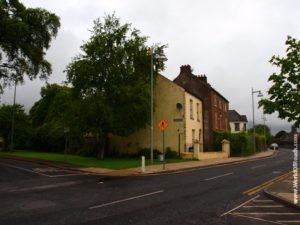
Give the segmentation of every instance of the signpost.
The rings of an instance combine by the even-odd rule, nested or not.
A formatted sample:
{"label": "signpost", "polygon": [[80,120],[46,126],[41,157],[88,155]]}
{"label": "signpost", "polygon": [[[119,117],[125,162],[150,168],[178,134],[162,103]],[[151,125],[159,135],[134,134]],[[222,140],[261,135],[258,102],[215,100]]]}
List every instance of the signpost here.
{"label": "signpost", "polygon": [[162,120],[158,123],[158,127],[161,129],[163,137],[163,145],[162,143],[163,149],[163,170],[165,170],[165,153],[164,138],[164,132],[167,127],[168,127],[168,124],[166,120]]}

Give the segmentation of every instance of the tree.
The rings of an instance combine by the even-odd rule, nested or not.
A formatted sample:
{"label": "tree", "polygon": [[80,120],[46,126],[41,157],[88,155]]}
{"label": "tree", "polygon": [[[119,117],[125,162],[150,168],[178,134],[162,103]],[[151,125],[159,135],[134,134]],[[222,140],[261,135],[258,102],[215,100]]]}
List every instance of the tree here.
{"label": "tree", "polygon": [[285,57],[273,56],[270,61],[271,64],[280,68],[280,70],[278,73],[274,73],[269,77],[269,81],[273,83],[268,92],[270,97],[267,99],[263,99],[259,101],[259,106],[263,108],[265,113],[269,114],[273,113],[277,111],[280,119],[286,119],[290,122],[294,123],[297,128],[300,124],[300,61],[300,42],[294,38],[288,36],[286,43],[287,47]]}
{"label": "tree", "polygon": [[[67,79],[73,86],[89,115],[85,120],[84,125],[86,132],[92,132],[99,140],[101,147],[99,150],[98,158],[103,158],[109,133],[117,135],[126,136],[141,128],[145,127],[150,118],[150,82],[151,56],[148,45],[146,46],[147,37],[140,36],[140,31],[136,29],[132,29],[130,24],[121,24],[119,19],[112,15],[108,15],[104,17],[104,23],[99,19],[95,20],[90,40],[81,46],[82,54],[74,58],[72,62],[67,66]],[[166,46],[157,44],[154,50],[154,54],[159,57],[154,57],[154,64],[156,73],[164,69],[164,60],[158,60],[164,56],[164,50]]]}
{"label": "tree", "polygon": [[287,134],[287,132],[282,130],[278,132],[275,136],[276,139],[279,139],[286,136]]}
{"label": "tree", "polygon": [[70,120],[73,116],[74,112],[71,111],[74,103],[71,91],[71,88],[65,86],[61,86],[57,84],[49,84],[45,87],[42,87],[41,92],[41,99],[36,102],[30,110],[30,116],[34,130],[33,141],[34,147],[46,151],[58,151],[62,152],[64,149],[65,140],[64,137],[64,128],[69,125]]}
{"label": "tree", "polygon": [[15,121],[14,134],[15,132],[14,139],[14,146],[17,148],[24,148],[29,142],[31,135],[32,130],[31,127],[30,121],[28,115],[26,114],[22,105],[16,104],[15,106],[9,105],[4,105],[0,106],[0,137],[4,137],[5,144],[4,148],[7,149],[11,141],[12,122],[12,118],[11,116],[13,111],[13,107],[15,107]]}
{"label": "tree", "polygon": [[18,82],[22,83],[24,79],[23,75],[26,74],[31,80],[36,78],[38,76],[42,79],[46,79],[51,73],[51,65],[45,58],[45,52],[50,46],[51,39],[56,36],[60,25],[59,18],[54,14],[40,8],[27,8],[17,0],[1,0],[0,3],[0,82],[0,93],[3,92],[4,87]]}
{"label": "tree", "polygon": [[[267,143],[271,138],[271,133],[270,129],[267,125],[259,124],[257,125],[255,125],[255,133],[257,134],[261,134],[259,135],[265,136]],[[253,133],[253,128],[252,128],[247,132],[252,133]]]}

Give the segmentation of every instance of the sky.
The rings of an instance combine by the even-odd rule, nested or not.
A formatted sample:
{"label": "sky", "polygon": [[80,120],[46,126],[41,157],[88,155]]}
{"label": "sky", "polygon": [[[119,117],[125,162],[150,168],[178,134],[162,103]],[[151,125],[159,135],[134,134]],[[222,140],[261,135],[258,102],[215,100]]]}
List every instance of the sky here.
{"label": "sky", "polygon": [[[271,86],[267,78],[278,69],[270,64],[269,61],[273,55],[285,56],[287,34],[300,40],[300,1],[296,0],[186,0],[74,0],[20,0],[27,7],[40,7],[54,13],[60,17],[61,27],[56,38],[52,42],[46,56],[47,60],[52,64],[53,73],[47,83],[61,83],[66,80],[65,68],[67,64],[71,62],[72,58],[80,53],[80,46],[89,39],[94,20],[115,12],[116,16],[120,18],[122,23],[131,23],[133,27],[139,29],[142,35],[149,37],[147,44],[150,46],[155,43],[167,44],[166,55],[168,59],[165,70],[161,73],[172,81],[178,75],[180,66],[187,64],[191,65],[194,74],[206,74],[209,83],[230,102],[229,107],[248,117],[248,127],[252,127],[252,86],[256,92],[260,90],[266,98],[267,91]],[[45,81],[37,80],[33,81],[26,80],[24,84],[17,87],[16,102],[24,105],[27,111],[40,97],[40,88],[45,85]],[[290,131],[291,126],[288,122],[278,119],[276,113],[266,116],[266,124],[271,127],[273,135],[280,130]],[[1,103],[12,104],[13,100],[13,88],[7,88],[4,94],[0,99]],[[255,124],[262,123],[262,110],[257,108],[258,97],[254,93],[255,111]]]}

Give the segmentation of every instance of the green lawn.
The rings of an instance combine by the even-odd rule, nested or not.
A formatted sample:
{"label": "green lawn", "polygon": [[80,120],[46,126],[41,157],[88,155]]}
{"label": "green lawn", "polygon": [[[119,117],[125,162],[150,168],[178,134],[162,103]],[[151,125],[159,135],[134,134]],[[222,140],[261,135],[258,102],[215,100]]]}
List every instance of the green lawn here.
{"label": "green lawn", "polygon": [[[141,160],[137,158],[106,158],[103,160],[98,160],[92,157],[85,157],[74,155],[67,155],[56,153],[50,153],[19,150],[21,151],[5,152],[0,152],[0,156],[13,156],[29,158],[40,159],[46,160],[66,163],[78,166],[85,167],[94,167],[112,169],[116,169],[116,170],[129,168],[140,167],[141,165]],[[182,162],[187,160],[177,159],[166,159],[166,163]],[[146,160],[146,165],[150,165],[150,160]],[[160,163],[158,160],[155,160],[155,164]]]}

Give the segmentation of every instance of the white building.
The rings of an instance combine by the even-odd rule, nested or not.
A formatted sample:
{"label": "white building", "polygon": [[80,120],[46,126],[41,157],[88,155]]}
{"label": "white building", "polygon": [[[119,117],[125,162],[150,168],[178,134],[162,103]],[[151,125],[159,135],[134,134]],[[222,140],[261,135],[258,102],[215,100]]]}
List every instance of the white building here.
{"label": "white building", "polygon": [[247,130],[247,119],[246,115],[240,115],[237,111],[233,110],[229,110],[229,119],[230,129],[231,133],[238,133],[243,132]]}

